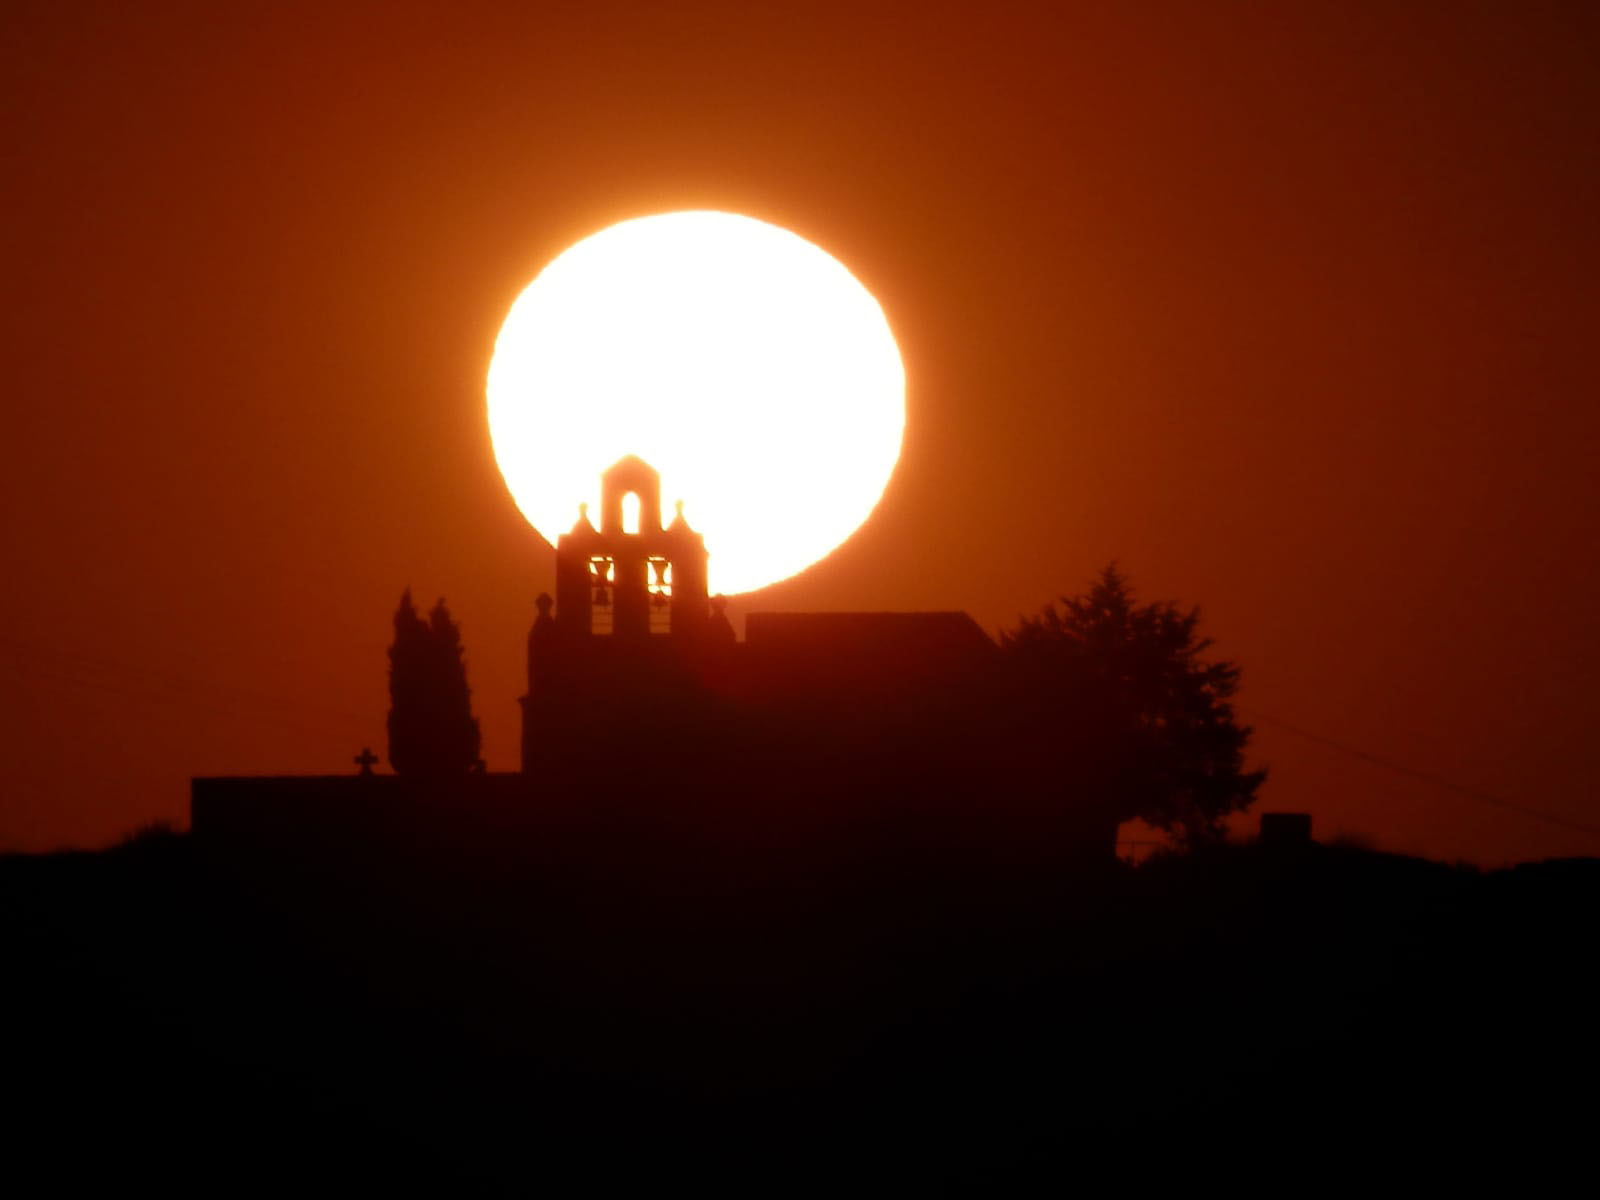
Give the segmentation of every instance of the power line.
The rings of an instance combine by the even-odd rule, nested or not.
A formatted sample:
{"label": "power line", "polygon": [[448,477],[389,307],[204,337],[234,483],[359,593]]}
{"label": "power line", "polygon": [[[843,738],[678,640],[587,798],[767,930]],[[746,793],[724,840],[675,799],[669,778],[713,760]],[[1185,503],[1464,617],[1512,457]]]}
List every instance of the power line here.
{"label": "power line", "polygon": [[1291,733],[1382,769],[1429,784],[1444,791],[1474,802],[1516,813],[1600,838],[1600,826],[1592,825],[1518,803],[1497,795],[1464,785],[1440,775],[1395,761],[1323,735],[1257,710],[1235,705],[1253,720],[1264,721]]}

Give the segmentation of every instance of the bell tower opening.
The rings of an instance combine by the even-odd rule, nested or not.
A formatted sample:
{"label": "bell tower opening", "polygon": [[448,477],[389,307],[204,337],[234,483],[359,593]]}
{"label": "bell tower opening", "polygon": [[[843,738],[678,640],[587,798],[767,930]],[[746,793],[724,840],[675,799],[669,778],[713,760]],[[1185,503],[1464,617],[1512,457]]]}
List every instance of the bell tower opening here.
{"label": "bell tower opening", "polygon": [[647,587],[649,599],[649,629],[652,634],[669,633],[671,629],[672,563],[664,557],[651,555],[647,563]]}
{"label": "bell tower opening", "polygon": [[598,635],[609,635],[615,630],[615,561],[611,556],[597,555],[591,557],[588,564],[590,592],[590,633]]}
{"label": "bell tower opening", "polygon": [[641,522],[642,503],[639,494],[630,490],[621,497],[621,529],[624,534],[635,535],[640,532]]}

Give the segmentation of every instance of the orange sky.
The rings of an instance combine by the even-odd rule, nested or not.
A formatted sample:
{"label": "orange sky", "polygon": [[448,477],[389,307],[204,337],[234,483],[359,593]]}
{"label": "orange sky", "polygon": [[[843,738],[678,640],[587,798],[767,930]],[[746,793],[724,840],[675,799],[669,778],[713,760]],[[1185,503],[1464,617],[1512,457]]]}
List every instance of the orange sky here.
{"label": "orange sky", "polygon": [[844,261],[884,304],[906,357],[910,404],[903,460],[877,512],[852,542],[802,576],[738,604],[751,609],[967,608],[990,630],[1079,587],[1115,557],[1144,596],[1201,603],[1219,652],[1239,661],[1269,808],[1310,808],[1322,834],[1359,830],[1387,847],[1485,861],[1600,851],[1600,836],[1494,808],[1291,733],[1268,718],[1581,825],[1600,826],[1591,734],[1600,716],[1596,518],[1600,19],[1582,4],[1354,4],[811,6],[753,18],[750,5],[418,5],[12,4],[0,33],[7,323],[0,637],[0,847],[98,844],[148,819],[183,819],[190,774],[341,771],[364,743],[382,749],[390,617],[402,587],[448,599],[461,624],[490,767],[515,767],[523,640],[551,562],[505,493],[489,448],[481,386],[500,319],[540,266],[576,238],[624,217],[691,206],[737,210],[793,229]]}

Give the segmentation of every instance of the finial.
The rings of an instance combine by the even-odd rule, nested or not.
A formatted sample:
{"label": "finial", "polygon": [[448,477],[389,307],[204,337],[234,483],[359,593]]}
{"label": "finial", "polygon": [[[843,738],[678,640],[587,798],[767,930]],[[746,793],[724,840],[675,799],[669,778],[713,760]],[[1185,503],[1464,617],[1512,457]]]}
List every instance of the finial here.
{"label": "finial", "polygon": [[536,606],[540,618],[546,618],[549,616],[553,603],[552,597],[546,592],[541,592],[536,599]]}
{"label": "finial", "polygon": [[722,616],[726,607],[727,599],[724,594],[718,593],[711,598],[710,602],[710,606],[713,616],[718,617]]}
{"label": "finial", "polygon": [[676,515],[681,518],[683,514],[684,502],[681,498],[674,501],[675,507]]}

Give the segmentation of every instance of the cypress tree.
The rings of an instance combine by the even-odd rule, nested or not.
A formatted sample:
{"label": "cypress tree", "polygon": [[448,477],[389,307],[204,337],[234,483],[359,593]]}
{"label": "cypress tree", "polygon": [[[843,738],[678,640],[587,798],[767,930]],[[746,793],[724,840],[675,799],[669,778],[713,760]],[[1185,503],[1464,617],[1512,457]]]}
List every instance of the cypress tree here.
{"label": "cypress tree", "polygon": [[478,723],[472,713],[463,652],[459,630],[441,597],[430,614],[429,622],[436,674],[438,760],[444,773],[461,773],[473,769],[479,760],[480,734]]}
{"label": "cypress tree", "polygon": [[459,631],[441,598],[425,622],[418,613],[407,588],[394,617],[395,637],[389,650],[391,707],[387,718],[389,760],[396,772],[402,775],[436,777],[464,774],[477,764],[480,744],[479,727],[472,715]]}

